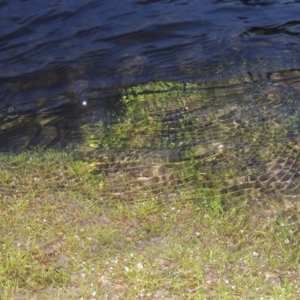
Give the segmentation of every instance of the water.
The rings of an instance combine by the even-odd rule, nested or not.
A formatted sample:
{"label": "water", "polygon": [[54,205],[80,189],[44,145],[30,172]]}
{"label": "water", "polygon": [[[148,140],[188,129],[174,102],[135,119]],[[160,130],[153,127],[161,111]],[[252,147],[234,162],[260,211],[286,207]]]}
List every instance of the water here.
{"label": "water", "polygon": [[299,49],[300,23],[298,16],[300,1],[251,1],[173,0],[157,1],[153,0],[93,1],[66,0],[62,1],[32,1],[12,0],[0,2],[0,11],[0,150],[15,150],[33,146],[54,147],[67,145],[70,139],[81,139],[78,128],[87,123],[100,119],[106,124],[114,122],[114,112],[122,109],[120,101],[120,88],[156,80],[189,81],[198,82],[239,78],[252,81],[275,79],[297,74],[300,69]]}

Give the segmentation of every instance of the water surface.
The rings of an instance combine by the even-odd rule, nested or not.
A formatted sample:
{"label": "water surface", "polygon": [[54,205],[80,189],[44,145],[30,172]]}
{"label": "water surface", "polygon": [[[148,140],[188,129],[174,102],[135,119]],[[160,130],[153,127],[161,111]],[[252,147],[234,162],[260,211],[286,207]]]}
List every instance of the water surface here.
{"label": "water surface", "polygon": [[163,80],[200,82],[236,78],[247,81],[273,80],[298,76],[300,67],[299,50],[300,22],[298,15],[300,5],[299,1],[216,1],[209,0],[121,1],[81,1],[77,0],[55,1],[21,1],[14,0],[0,2],[0,124],[1,150],[16,149],[34,146],[65,146],[69,139],[80,139],[79,127],[85,124],[101,118],[106,125],[115,121],[114,113],[123,109],[120,100],[120,89],[134,85],[151,81]]}

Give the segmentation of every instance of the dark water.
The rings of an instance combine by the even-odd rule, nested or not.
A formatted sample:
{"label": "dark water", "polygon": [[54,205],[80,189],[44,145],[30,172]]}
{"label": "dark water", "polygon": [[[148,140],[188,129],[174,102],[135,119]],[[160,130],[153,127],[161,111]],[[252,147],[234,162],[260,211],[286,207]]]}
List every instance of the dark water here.
{"label": "dark water", "polygon": [[39,146],[65,146],[69,139],[78,139],[77,129],[82,125],[96,119],[103,119],[104,123],[114,122],[113,113],[120,108],[120,88],[144,82],[160,80],[200,81],[222,80],[233,78],[247,78],[247,80],[266,80],[276,74],[288,74],[292,70],[294,75],[300,68],[300,1],[292,0],[271,1],[247,0],[242,1],[184,0],[121,0],[88,0],[84,1],[74,0],[38,1],[10,0],[0,2],[0,150],[17,149],[25,147]]}

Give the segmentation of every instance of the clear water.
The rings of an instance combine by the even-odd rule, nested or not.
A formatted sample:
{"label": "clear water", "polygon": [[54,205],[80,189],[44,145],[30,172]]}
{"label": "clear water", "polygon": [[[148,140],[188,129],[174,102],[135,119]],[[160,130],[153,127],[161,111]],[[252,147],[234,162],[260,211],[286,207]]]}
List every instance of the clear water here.
{"label": "clear water", "polygon": [[0,2],[0,150],[14,150],[39,145],[47,147],[65,146],[70,139],[80,139],[78,128],[87,123],[100,119],[107,123],[114,122],[114,112],[121,109],[120,98],[120,88],[152,81],[164,80],[197,82],[243,78],[248,81],[271,80],[297,74],[300,69],[300,23],[299,18],[300,2],[288,0],[241,1],[185,0],[125,0],[121,1],[111,0],[73,0],[33,1],[12,0]]}

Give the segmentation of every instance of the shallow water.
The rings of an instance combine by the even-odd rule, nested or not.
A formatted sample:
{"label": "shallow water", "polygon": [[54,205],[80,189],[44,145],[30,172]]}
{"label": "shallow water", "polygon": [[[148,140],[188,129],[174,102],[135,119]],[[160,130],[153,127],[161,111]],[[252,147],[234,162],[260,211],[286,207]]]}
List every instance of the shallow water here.
{"label": "shallow water", "polygon": [[300,6],[299,1],[205,1],[201,0],[153,1],[80,1],[76,0],[60,1],[19,1],[1,1],[0,8],[0,131],[1,142],[0,150],[15,150],[34,146],[51,147],[66,146],[70,140],[78,140],[82,138],[78,130],[82,125],[101,119],[106,125],[115,121],[114,113],[123,109],[120,100],[120,88],[146,82],[159,80],[192,81],[200,82],[235,78],[253,82],[269,80],[271,84],[279,78],[296,77],[300,68],[299,50],[300,22],[297,17]]}

